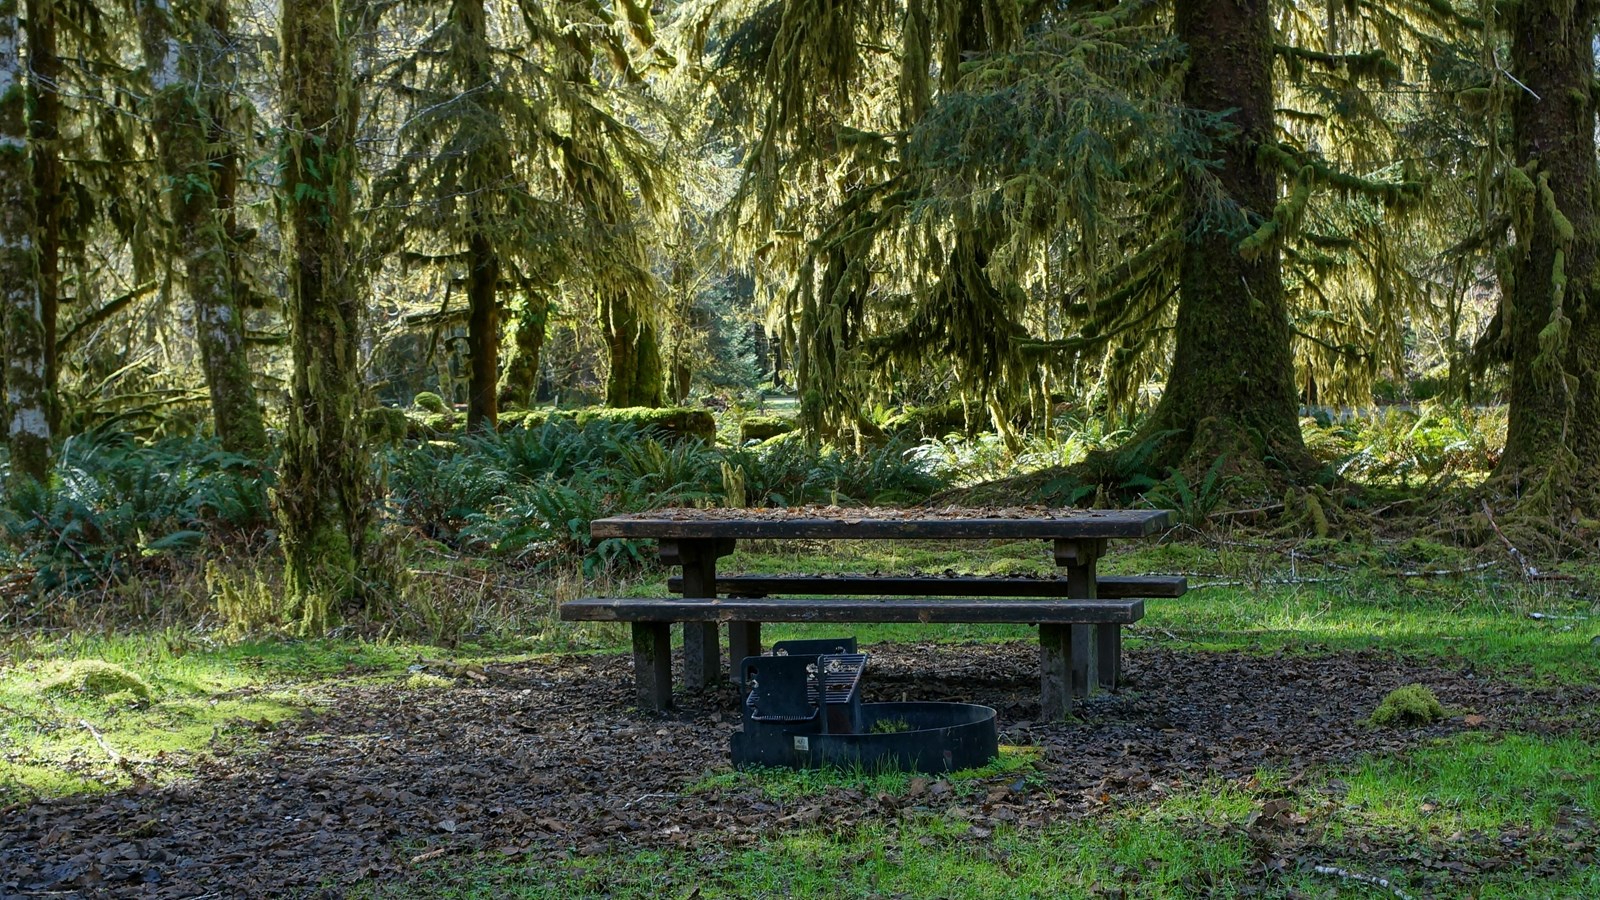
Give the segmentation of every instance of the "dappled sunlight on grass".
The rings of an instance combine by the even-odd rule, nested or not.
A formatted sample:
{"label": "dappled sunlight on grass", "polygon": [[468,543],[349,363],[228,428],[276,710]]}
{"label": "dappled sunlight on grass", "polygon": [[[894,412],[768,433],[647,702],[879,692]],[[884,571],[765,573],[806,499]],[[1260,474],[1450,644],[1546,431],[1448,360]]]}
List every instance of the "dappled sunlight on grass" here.
{"label": "dappled sunlight on grass", "polygon": [[1374,824],[1409,829],[1421,836],[1441,837],[1460,832],[1528,828],[1547,831],[1575,816],[1588,817],[1600,813],[1600,749],[1579,738],[1544,739],[1516,734],[1498,737],[1468,733],[1401,756],[1372,759],[1344,779],[1348,787],[1341,816],[1347,825]]}

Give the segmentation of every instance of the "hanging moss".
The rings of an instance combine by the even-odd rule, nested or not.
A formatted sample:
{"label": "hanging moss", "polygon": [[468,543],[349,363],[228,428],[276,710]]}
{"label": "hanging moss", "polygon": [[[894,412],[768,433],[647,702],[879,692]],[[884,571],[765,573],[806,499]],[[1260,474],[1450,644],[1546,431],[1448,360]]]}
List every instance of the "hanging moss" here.
{"label": "hanging moss", "polygon": [[352,140],[355,106],[349,50],[344,38],[356,23],[338,20],[342,6],[315,0],[288,0],[282,5],[284,140],[280,203],[285,207],[290,266],[288,307],[293,367],[282,463],[275,496],[285,561],[285,616],[302,634],[322,634],[389,582],[377,571],[370,466],[361,410],[360,352],[362,299],[357,289],[351,204],[356,161]]}
{"label": "hanging moss", "polygon": [[1593,103],[1539,103],[1534,96],[1550,98],[1573,92],[1592,98],[1594,75],[1593,43],[1596,11],[1591,5],[1551,0],[1525,0],[1509,9],[1511,66],[1526,89],[1511,95],[1514,158],[1504,167],[1517,241],[1504,256],[1511,275],[1502,302],[1503,346],[1511,362],[1506,445],[1492,484],[1512,500],[1498,518],[1520,546],[1532,546],[1563,533],[1573,520],[1600,507],[1600,376],[1592,361],[1600,357],[1600,318],[1589,313],[1600,271],[1600,217],[1594,202],[1600,195],[1600,168],[1596,164]]}
{"label": "hanging moss", "polygon": [[28,141],[26,106],[27,69],[22,56],[17,0],[0,0],[0,348],[5,369],[0,378],[6,390],[0,397],[0,422],[4,422],[12,472],[42,483],[48,476],[51,444],[48,337],[40,288],[40,273],[34,248],[37,220]]}

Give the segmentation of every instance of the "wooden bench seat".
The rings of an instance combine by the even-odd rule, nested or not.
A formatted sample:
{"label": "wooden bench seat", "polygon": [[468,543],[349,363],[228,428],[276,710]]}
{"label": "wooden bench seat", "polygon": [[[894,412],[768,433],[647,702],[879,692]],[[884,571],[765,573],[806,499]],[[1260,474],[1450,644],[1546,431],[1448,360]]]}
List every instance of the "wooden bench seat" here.
{"label": "wooden bench seat", "polygon": [[[1002,576],[971,576],[745,575],[719,575],[716,579],[716,594],[738,597],[763,597],[777,595],[896,595],[928,597],[1069,597],[1068,579],[1051,577]],[[1173,598],[1182,596],[1188,587],[1183,576],[1101,576],[1096,579],[1096,599]],[[683,578],[675,576],[668,579],[668,592],[682,594]]]}
{"label": "wooden bench seat", "polygon": [[1143,599],[1107,600],[943,600],[859,598],[835,598],[803,604],[781,599],[723,598],[719,599],[587,598],[564,603],[559,610],[563,621],[671,622],[898,623],[944,624],[961,623],[1058,624],[1134,623],[1144,616]]}
{"label": "wooden bench seat", "polygon": [[785,599],[584,598],[560,606],[561,620],[629,622],[631,626],[636,680],[640,707],[661,709],[671,706],[670,626],[673,622],[728,624],[732,662],[760,653],[760,622],[813,623],[1001,623],[1039,625],[1042,703],[1048,710],[1053,702],[1070,712],[1072,695],[1087,695],[1090,685],[1074,683],[1098,676],[1102,683],[1116,684],[1121,647],[1098,649],[1099,641],[1079,641],[1078,653],[1089,658],[1074,659],[1073,626],[1094,626],[1104,637],[1119,636],[1121,627],[1138,621],[1144,616],[1143,599],[1061,599],[1001,600],[837,598],[803,603]]}

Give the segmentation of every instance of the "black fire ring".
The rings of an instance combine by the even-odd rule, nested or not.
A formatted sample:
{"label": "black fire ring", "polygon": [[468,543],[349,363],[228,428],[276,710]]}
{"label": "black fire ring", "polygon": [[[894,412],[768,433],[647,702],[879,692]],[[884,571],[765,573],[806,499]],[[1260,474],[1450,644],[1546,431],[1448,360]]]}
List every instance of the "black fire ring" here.
{"label": "black fire ring", "polygon": [[773,656],[747,657],[740,666],[743,689],[743,730],[732,734],[731,753],[734,765],[809,768],[832,766],[857,767],[870,771],[898,770],[937,774],[986,765],[999,754],[995,709],[980,705],[940,702],[861,703],[861,679],[868,657],[856,651],[854,638],[836,640],[780,642],[773,647]]}

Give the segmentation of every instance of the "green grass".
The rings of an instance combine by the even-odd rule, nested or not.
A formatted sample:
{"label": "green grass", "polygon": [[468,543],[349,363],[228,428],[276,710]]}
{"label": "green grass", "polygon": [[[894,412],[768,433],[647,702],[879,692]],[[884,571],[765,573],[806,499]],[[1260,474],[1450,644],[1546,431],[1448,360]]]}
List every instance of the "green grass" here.
{"label": "green grass", "polygon": [[1161,810],[1125,810],[1103,822],[1084,822],[1040,830],[1002,826],[992,830],[974,825],[956,812],[919,811],[897,822],[798,830],[776,836],[753,848],[728,852],[714,847],[673,852],[651,851],[586,858],[576,856],[554,867],[527,868],[482,862],[475,866],[430,868],[408,883],[370,889],[370,897],[511,898],[620,897],[922,897],[955,900],[1000,897],[1091,897],[1104,888],[1123,886],[1139,891],[1133,896],[1182,896],[1189,888],[1238,886],[1253,864],[1247,840],[1226,828],[1248,810],[1248,799],[1232,792],[1186,798]]}
{"label": "green grass", "polygon": [[[1563,842],[1573,835],[1578,818],[1600,807],[1600,751],[1577,738],[1466,735],[1422,748],[1402,758],[1374,757],[1300,791],[1297,809],[1316,830],[1274,836],[1260,846],[1245,826],[1264,800],[1292,793],[1270,772],[1249,785],[1211,781],[1154,802],[1110,808],[1095,816],[1049,827],[978,826],[958,793],[953,807],[914,806],[898,821],[873,820],[779,831],[744,849],[724,850],[716,839],[679,850],[620,851],[530,867],[484,856],[420,869],[403,882],[368,886],[362,896],[377,898],[761,897],[924,898],[1051,897],[1090,898],[1121,890],[1126,897],[1236,896],[1248,886],[1263,897],[1392,897],[1375,887],[1309,871],[1314,863],[1386,878],[1421,897],[1536,898],[1598,896],[1600,870],[1568,862]],[[761,771],[713,775],[698,790],[758,789],[769,800],[788,802],[837,789],[906,795],[910,779],[845,772],[791,773]],[[1506,834],[1518,834],[1530,862],[1544,864],[1546,875],[1532,880],[1512,868],[1442,883],[1420,863],[1437,857],[1470,863],[1490,860]],[[1419,862],[1411,870],[1377,864],[1350,849],[1379,844]],[[1301,859],[1278,873],[1261,868],[1262,852]],[[1020,764],[1004,757],[992,772],[970,772],[969,786]]]}
{"label": "green grass", "polygon": [[[201,640],[179,631],[162,634],[75,637],[9,646],[8,652],[19,660],[0,667],[0,807],[24,798],[102,791],[124,786],[136,776],[159,780],[178,773],[199,754],[247,749],[257,733],[288,717],[307,713],[333,682],[401,677],[418,656],[462,655],[422,646],[332,640],[311,642],[264,640],[224,643]],[[102,697],[91,692],[55,689],[51,684],[83,660],[115,665],[141,680],[150,689],[147,700],[125,691]]]}
{"label": "green grass", "polygon": [[1344,779],[1348,787],[1341,820],[1354,827],[1369,825],[1402,828],[1421,838],[1443,837],[1460,832],[1490,832],[1518,827],[1548,832],[1576,809],[1600,815],[1600,748],[1580,738],[1545,739],[1516,733],[1499,738],[1469,733],[1399,757],[1373,758]]}
{"label": "green grass", "polygon": [[[831,768],[808,770],[757,767],[749,769],[732,769],[711,774],[687,789],[691,794],[715,791],[751,791],[772,802],[791,802],[802,798],[824,796],[836,790],[853,790],[872,795],[884,793],[898,796],[906,794],[915,780],[927,785],[931,779],[902,771],[867,772],[858,767],[849,769]],[[1029,747],[1001,746],[999,757],[986,766],[952,773],[941,780],[958,795],[978,789],[985,781],[1019,779],[1027,783],[1033,783],[1039,756],[1038,748]]]}

